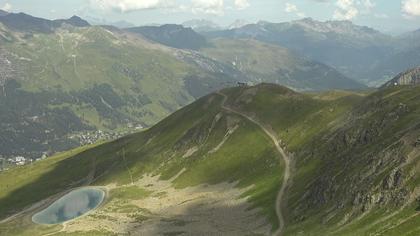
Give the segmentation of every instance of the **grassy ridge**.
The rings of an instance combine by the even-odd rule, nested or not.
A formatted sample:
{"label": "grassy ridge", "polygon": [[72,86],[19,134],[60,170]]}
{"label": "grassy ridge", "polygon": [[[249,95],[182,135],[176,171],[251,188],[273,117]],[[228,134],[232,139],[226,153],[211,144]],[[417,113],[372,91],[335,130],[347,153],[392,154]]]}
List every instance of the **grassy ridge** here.
{"label": "grassy ridge", "polygon": [[[220,107],[222,98],[218,95],[211,95],[201,99],[197,102],[175,113],[147,131],[129,136],[114,142],[102,145],[71,157],[64,157],[61,162],[55,163],[49,158],[36,168],[40,175],[37,179],[29,180],[16,187],[13,191],[6,189],[5,194],[0,200],[2,206],[9,206],[1,210],[2,216],[9,214],[50,195],[64,190],[85,184],[82,180],[90,173],[94,165],[95,173],[93,185],[105,185],[114,183],[121,185],[130,183],[130,173],[135,181],[147,173],[160,174],[162,179],[168,179],[185,170],[173,183],[176,188],[182,188],[204,184],[214,184],[226,182],[237,182],[237,188],[250,188],[242,197],[247,197],[254,208],[262,209],[261,213],[268,218],[274,230],[277,226],[277,218],[274,206],[277,193],[280,186],[282,175],[282,166],[275,150],[268,137],[257,127],[240,117],[223,112]],[[129,188],[122,191],[111,193],[111,198],[129,199],[134,196]],[[1,182],[10,176],[18,174],[17,170],[11,170],[0,175]],[[220,145],[228,130],[237,127],[224,144]],[[184,156],[193,146],[199,150],[188,157]],[[48,179],[57,179],[48,183],[49,192],[43,192],[44,186]],[[78,169],[78,171],[72,171],[67,175],[63,175],[64,169]],[[13,226],[7,223],[2,229],[11,230]],[[21,196],[17,205],[13,199],[17,196]],[[31,196],[23,197],[26,192],[31,192]],[[81,164],[84,168],[76,168]]]}
{"label": "grassy ridge", "polygon": [[[263,84],[253,87],[227,89],[223,92],[229,95],[227,104],[254,117],[275,131],[288,151],[293,152],[293,169],[291,182],[287,189],[285,206],[286,226],[286,235],[368,235],[372,234],[397,235],[404,233],[415,235],[419,230],[418,224],[419,205],[417,201],[420,178],[418,168],[419,149],[415,146],[420,129],[419,87],[401,87],[375,92],[369,95],[336,91],[322,94],[301,94],[277,85]],[[111,143],[104,144],[73,156],[69,155],[46,160],[33,167],[36,178],[18,183],[13,189],[6,188],[0,200],[2,217],[64,189],[81,185],[94,166],[95,172],[93,185],[117,184],[121,186],[137,180],[147,173],[160,176],[164,181],[178,176],[172,183],[177,189],[204,184],[215,184],[225,182],[236,183],[237,187],[250,189],[243,194],[254,208],[260,208],[275,230],[277,222],[274,205],[283,175],[281,171],[284,167],[270,141],[258,127],[236,115],[223,111],[220,106],[223,97],[213,93],[178,111],[147,131],[131,135]],[[122,188],[110,195],[122,200],[145,196],[150,194],[140,189]],[[27,169],[17,169],[0,174],[0,182],[23,173]],[[11,223],[0,226],[9,230],[15,226]],[[27,224],[25,230],[36,230],[33,225]],[[48,180],[49,193],[42,192]],[[78,171],[64,172],[69,169]]]}

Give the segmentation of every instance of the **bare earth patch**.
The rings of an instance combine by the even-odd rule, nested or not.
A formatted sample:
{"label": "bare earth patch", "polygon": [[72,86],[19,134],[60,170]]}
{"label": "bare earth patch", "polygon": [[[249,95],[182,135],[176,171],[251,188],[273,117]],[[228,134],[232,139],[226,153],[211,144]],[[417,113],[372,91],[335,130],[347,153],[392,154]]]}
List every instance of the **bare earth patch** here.
{"label": "bare earth patch", "polygon": [[[66,223],[62,232],[72,232],[89,231],[100,229],[118,234],[123,234],[129,232],[134,235],[221,235],[250,235],[257,234],[270,235],[271,225],[266,218],[259,213],[259,209],[252,209],[246,198],[241,197],[248,189],[235,188],[236,183],[224,183],[216,185],[204,185],[179,189],[175,189],[172,185],[172,180],[167,181],[159,180],[159,176],[146,176],[129,187],[137,187],[144,192],[151,193],[146,196],[135,200],[125,199],[113,199],[111,194],[109,201],[102,207],[95,212],[85,217]],[[108,186],[109,190],[119,189],[115,186]]]}

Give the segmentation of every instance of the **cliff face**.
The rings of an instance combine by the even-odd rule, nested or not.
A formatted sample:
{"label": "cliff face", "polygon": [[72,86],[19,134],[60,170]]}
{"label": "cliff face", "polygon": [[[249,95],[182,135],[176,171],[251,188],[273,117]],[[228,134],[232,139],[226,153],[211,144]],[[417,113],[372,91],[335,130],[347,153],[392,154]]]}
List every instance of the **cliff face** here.
{"label": "cliff face", "polygon": [[393,79],[385,84],[383,87],[387,87],[401,85],[416,85],[420,84],[420,66],[413,69],[411,69],[398,75]]}

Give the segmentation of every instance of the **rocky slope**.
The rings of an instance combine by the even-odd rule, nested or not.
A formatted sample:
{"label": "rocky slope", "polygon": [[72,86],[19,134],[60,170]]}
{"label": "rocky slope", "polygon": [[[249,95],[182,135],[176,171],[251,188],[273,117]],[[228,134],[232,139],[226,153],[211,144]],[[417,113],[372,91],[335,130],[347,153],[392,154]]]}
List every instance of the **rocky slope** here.
{"label": "rocky slope", "polygon": [[238,93],[239,97],[231,100],[231,104],[267,123],[276,131],[289,152],[293,153],[294,166],[285,204],[287,220],[285,235],[303,234],[308,235],[368,235],[372,234],[385,235],[416,235],[420,229],[416,226],[418,222],[418,199],[420,192],[417,184],[420,178],[418,158],[420,154],[419,87],[394,87],[365,96],[350,95],[345,93],[329,93],[322,95],[315,95],[316,100],[288,91],[282,91],[288,95],[277,95],[283,90],[273,89],[269,92],[259,93],[250,88]]}
{"label": "rocky slope", "polygon": [[410,70],[403,72],[398,75],[393,79],[384,85],[383,87],[388,87],[402,85],[416,85],[420,84],[420,67],[417,67]]}

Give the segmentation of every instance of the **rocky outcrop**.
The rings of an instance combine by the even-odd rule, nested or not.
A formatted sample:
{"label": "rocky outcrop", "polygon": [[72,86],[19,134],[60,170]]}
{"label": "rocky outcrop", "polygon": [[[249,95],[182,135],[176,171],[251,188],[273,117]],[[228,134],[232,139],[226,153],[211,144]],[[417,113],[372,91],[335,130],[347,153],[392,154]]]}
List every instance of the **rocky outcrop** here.
{"label": "rocky outcrop", "polygon": [[420,67],[416,67],[416,68],[409,70],[398,75],[393,79],[385,84],[383,87],[383,88],[395,86],[406,85],[419,85],[420,83]]}

